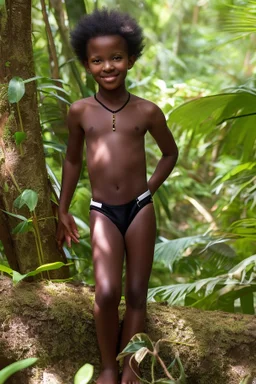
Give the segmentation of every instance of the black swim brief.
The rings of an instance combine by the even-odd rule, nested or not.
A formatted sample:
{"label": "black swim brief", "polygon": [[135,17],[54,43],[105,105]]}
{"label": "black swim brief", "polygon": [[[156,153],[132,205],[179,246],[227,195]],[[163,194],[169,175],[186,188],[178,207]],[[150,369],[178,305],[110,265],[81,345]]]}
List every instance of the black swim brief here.
{"label": "black swim brief", "polygon": [[148,204],[153,202],[151,194],[149,190],[148,190],[142,194],[138,197],[128,203],[120,205],[111,205],[103,203],[98,202],[91,199],[90,210],[95,210],[102,213],[110,219],[117,227],[123,236],[124,236],[130,224],[137,214],[142,208]]}

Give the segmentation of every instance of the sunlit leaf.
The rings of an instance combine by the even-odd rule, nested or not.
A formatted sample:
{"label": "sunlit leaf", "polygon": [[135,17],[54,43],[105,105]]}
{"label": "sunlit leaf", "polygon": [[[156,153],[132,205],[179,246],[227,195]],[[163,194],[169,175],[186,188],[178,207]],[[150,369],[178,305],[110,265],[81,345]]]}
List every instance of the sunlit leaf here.
{"label": "sunlit leaf", "polygon": [[17,271],[13,271],[13,281],[14,285],[18,283],[24,279],[25,278],[26,278],[28,274],[21,274],[18,272]]}
{"label": "sunlit leaf", "polygon": [[74,384],[85,384],[89,383],[92,378],[94,369],[92,365],[90,364],[86,364],[80,368],[77,372],[74,379]]}
{"label": "sunlit leaf", "polygon": [[134,357],[138,364],[140,364],[148,353],[148,348],[144,347],[142,348],[136,352],[135,353]]}
{"label": "sunlit leaf", "polygon": [[35,270],[28,273],[27,272],[27,276],[33,276],[46,271],[59,269],[60,268],[64,266],[69,266],[73,263],[64,264],[66,263],[60,262],[52,262],[54,263],[45,264],[40,266]]}
{"label": "sunlit leaf", "polygon": [[0,265],[0,271],[4,272],[10,275],[11,277],[13,273],[13,270],[10,268],[4,265]]}
{"label": "sunlit leaf", "polygon": [[32,365],[35,364],[38,359],[36,358],[28,358],[23,360],[15,362],[4,368],[0,371],[0,384],[4,384],[9,377],[15,373],[23,369],[27,368]]}

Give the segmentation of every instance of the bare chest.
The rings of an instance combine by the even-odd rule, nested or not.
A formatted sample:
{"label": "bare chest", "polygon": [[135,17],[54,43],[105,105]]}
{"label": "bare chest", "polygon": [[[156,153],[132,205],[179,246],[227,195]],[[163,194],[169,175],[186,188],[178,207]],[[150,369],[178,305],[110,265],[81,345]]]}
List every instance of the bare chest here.
{"label": "bare chest", "polygon": [[89,115],[83,120],[82,124],[85,134],[85,139],[88,140],[94,139],[101,138],[105,136],[111,136],[114,141],[116,137],[128,139],[135,139],[144,136],[148,129],[148,124],[143,117],[136,114],[128,113],[128,111],[122,111],[118,113],[112,113],[108,111],[103,110],[97,114],[93,114]]}

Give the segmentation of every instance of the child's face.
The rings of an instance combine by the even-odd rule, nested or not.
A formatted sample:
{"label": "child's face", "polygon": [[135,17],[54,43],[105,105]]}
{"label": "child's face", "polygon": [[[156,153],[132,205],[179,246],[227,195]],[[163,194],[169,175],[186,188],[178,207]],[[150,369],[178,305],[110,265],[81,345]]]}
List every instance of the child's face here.
{"label": "child's face", "polygon": [[95,80],[102,88],[110,90],[115,89],[124,84],[128,69],[132,68],[136,57],[128,57],[128,53],[127,44],[124,38],[118,35],[110,35],[108,36],[101,36],[90,39],[87,46],[87,60],[85,64],[86,70],[91,73]]}

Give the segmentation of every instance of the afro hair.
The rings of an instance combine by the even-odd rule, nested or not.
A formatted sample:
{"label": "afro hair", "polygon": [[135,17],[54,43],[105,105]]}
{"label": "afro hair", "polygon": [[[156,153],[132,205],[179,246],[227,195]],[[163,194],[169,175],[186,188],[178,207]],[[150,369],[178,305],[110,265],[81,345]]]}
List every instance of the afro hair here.
{"label": "afro hair", "polygon": [[130,15],[113,10],[108,10],[104,8],[101,10],[96,10],[92,13],[84,16],[79,22],[76,27],[71,33],[71,44],[79,60],[83,63],[87,60],[87,45],[89,40],[94,37],[112,35],[120,35],[126,40],[128,49],[128,55],[130,56],[134,55],[138,59],[141,55],[144,46],[143,43],[143,35],[142,30],[135,20]]}

